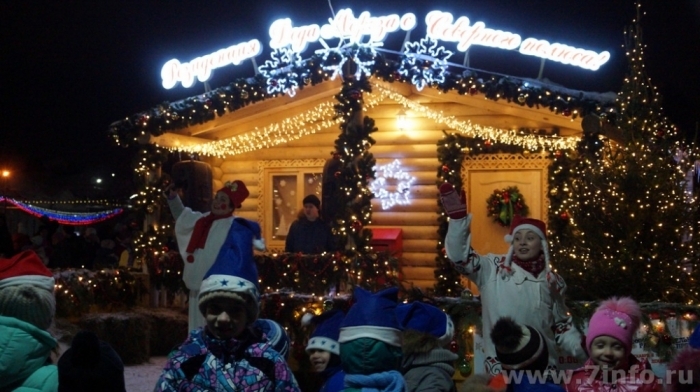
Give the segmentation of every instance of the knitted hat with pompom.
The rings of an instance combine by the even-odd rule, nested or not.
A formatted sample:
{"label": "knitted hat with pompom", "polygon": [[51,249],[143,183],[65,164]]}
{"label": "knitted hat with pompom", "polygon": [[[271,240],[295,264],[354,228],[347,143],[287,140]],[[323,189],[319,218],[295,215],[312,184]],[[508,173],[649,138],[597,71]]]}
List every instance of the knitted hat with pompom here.
{"label": "knitted hat with pompom", "polygon": [[589,322],[588,329],[586,336],[586,348],[589,353],[593,340],[600,336],[610,336],[620,341],[625,347],[627,355],[631,352],[632,344],[634,336],[639,327],[642,314],[639,305],[632,298],[626,297],[613,297],[602,302],[596,310]]}
{"label": "knitted hat with pompom", "polygon": [[34,251],[27,250],[21,252],[9,259],[0,259],[0,315],[15,318],[31,324],[41,329],[45,330],[49,328],[54,318],[56,305],[54,293],[54,280],[52,272],[45,267],[41,259]]}

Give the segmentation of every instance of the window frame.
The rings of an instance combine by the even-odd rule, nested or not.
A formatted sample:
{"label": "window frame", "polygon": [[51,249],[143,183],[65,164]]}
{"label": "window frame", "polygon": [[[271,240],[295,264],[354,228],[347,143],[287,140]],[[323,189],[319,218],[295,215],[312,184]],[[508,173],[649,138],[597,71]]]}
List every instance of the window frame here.
{"label": "window frame", "polygon": [[[323,171],[326,161],[323,159],[310,159],[306,160],[283,160],[261,161],[259,165],[259,183],[262,189],[258,197],[258,218],[262,228],[262,234],[268,249],[273,252],[284,252],[285,240],[273,239],[274,221],[274,201],[273,180],[274,176],[281,175],[296,175],[297,179],[296,199],[297,209],[301,208],[301,202],[306,195],[304,193],[304,175],[318,173],[319,174],[319,182],[322,186],[323,176]],[[317,196],[322,200],[321,187],[320,185]]]}

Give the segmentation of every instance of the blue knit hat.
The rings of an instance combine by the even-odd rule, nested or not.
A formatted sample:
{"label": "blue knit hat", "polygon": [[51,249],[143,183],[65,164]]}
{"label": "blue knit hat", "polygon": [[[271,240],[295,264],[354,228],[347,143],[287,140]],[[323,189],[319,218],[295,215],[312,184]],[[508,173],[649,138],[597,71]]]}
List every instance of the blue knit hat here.
{"label": "blue knit hat", "polygon": [[351,308],[341,324],[338,343],[342,343],[362,338],[372,338],[397,347],[401,347],[401,328],[396,317],[395,311],[398,303],[398,288],[392,287],[373,294],[359,287],[355,287],[354,292],[355,303]]}
{"label": "blue knit hat", "polygon": [[316,325],[307,345],[306,350],[308,352],[313,349],[317,349],[327,351],[339,355],[340,353],[338,340],[340,332],[340,327],[346,315],[339,309],[333,309],[311,319],[311,323]]}
{"label": "blue knit hat", "polygon": [[454,325],[450,317],[443,311],[436,307],[420,301],[398,305],[396,309],[396,315],[401,326],[405,330],[413,330],[429,334],[437,338],[444,345],[450,342],[454,335]]}
{"label": "blue knit hat", "polygon": [[237,217],[233,222],[226,239],[213,265],[205,275],[200,287],[199,302],[200,311],[204,314],[205,310],[205,302],[214,297],[226,297],[244,302],[248,311],[249,324],[252,324],[257,318],[259,310],[258,304],[260,292],[258,284],[258,271],[253,256],[252,242],[255,236],[255,230],[249,226],[253,223]]}
{"label": "blue knit hat", "polygon": [[259,319],[255,321],[255,326],[259,328],[265,335],[271,344],[273,349],[283,356],[286,360],[289,356],[290,339],[285,330],[282,326],[273,320],[267,319]]}
{"label": "blue knit hat", "polygon": [[696,349],[700,349],[700,325],[697,325],[690,337],[689,338],[688,345],[691,347]]}

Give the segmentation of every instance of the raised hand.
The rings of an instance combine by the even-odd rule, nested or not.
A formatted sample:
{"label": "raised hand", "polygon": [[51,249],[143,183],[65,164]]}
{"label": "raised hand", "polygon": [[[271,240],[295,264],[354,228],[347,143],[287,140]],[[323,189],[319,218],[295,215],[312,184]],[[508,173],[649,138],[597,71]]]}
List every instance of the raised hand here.
{"label": "raised hand", "polygon": [[463,218],[467,215],[466,196],[463,190],[459,195],[451,183],[445,182],[439,187],[440,195],[443,207],[448,216],[452,219],[459,219]]}

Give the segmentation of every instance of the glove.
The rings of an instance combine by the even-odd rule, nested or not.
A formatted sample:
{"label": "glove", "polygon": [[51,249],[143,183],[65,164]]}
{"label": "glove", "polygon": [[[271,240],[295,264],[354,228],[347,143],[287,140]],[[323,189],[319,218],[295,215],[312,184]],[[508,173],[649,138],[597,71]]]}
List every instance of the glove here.
{"label": "glove", "polygon": [[450,219],[461,219],[467,216],[466,196],[463,191],[459,195],[452,184],[445,182],[439,187],[440,195],[443,207]]}

